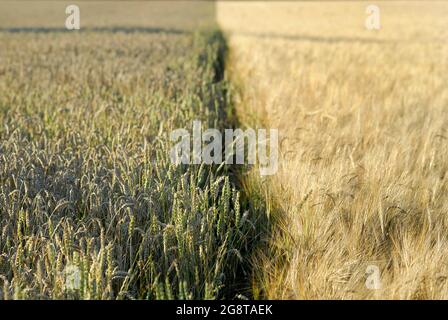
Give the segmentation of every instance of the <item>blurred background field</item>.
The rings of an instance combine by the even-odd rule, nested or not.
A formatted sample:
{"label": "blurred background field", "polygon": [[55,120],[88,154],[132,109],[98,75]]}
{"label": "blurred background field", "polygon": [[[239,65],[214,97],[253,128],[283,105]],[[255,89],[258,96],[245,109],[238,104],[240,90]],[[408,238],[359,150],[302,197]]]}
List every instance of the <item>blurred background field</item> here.
{"label": "blurred background field", "polygon": [[211,2],[189,1],[84,1],[77,3],[66,1],[42,1],[38,0],[12,1],[0,1],[0,28],[12,29],[17,28],[49,28],[64,29],[66,16],[65,9],[68,5],[75,4],[79,6],[81,14],[81,28],[115,28],[119,27],[158,28],[185,30],[193,30],[199,27],[209,27],[215,23],[215,4]]}

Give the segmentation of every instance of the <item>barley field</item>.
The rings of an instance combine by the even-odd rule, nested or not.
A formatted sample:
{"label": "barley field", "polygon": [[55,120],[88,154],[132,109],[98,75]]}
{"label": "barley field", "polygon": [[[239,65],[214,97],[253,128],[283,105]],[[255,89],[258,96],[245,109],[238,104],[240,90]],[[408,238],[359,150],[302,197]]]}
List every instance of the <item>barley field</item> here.
{"label": "barley field", "polygon": [[[254,296],[278,299],[448,299],[448,175],[448,18],[448,5],[443,2],[418,2],[394,1],[378,3],[381,13],[381,30],[367,30],[364,26],[367,2],[317,2],[310,2],[220,2],[217,9],[218,21],[227,37],[229,49],[227,68],[230,77],[239,90],[235,98],[239,120],[247,126],[259,126],[279,129],[281,155],[279,172],[268,179],[262,179],[254,172],[244,177],[244,193],[263,194],[274,226],[267,240],[268,250],[262,250],[254,260],[254,280],[252,285]],[[380,271],[380,285],[373,290],[366,285],[368,273],[373,267]]]}

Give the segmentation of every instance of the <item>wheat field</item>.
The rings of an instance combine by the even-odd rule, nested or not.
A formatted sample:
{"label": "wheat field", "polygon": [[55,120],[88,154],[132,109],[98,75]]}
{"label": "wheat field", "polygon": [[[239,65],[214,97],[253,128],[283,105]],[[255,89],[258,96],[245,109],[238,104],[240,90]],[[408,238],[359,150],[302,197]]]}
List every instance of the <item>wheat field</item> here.
{"label": "wheat field", "polygon": [[0,227],[0,299],[212,299],[233,296],[245,270],[245,252],[250,246],[255,222],[231,180],[228,168],[206,165],[175,165],[170,159],[170,132],[179,128],[190,128],[194,120],[201,120],[204,127],[223,128],[228,105],[227,82],[222,78],[223,40],[214,22],[213,4],[151,2],[125,3],[81,3],[81,12],[87,14],[78,33],[64,30],[65,2],[32,2],[0,2]]}
{"label": "wheat field", "polygon": [[[364,26],[367,2],[317,2],[284,2],[218,2],[218,22],[226,35],[230,52],[227,64],[228,75],[240,90],[234,98],[240,121],[247,126],[278,128],[281,139],[281,156],[279,173],[268,179],[261,179],[255,171],[244,178],[245,193],[264,195],[274,226],[267,240],[268,250],[263,250],[254,258],[254,278],[252,286],[254,296],[276,299],[425,299],[448,298],[448,78],[448,4],[441,2],[418,2],[394,1],[378,3],[381,13],[381,30],[367,30]],[[368,267],[379,268],[381,285],[372,291],[366,285]]]}

